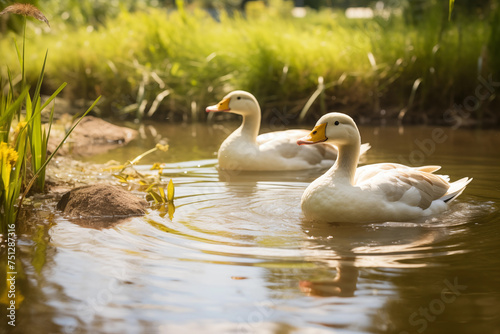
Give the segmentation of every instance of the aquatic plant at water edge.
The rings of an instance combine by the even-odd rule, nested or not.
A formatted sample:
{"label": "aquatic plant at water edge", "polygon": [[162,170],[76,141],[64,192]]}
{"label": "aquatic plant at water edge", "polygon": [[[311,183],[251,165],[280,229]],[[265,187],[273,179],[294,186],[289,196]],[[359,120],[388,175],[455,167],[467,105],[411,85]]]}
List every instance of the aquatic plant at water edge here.
{"label": "aquatic plant at water edge", "polygon": [[[4,80],[0,79],[1,96],[0,101],[0,152],[1,156],[0,167],[1,174],[0,189],[0,215],[1,221],[0,232],[4,234],[7,226],[15,222],[24,198],[35,184],[34,191],[43,192],[45,188],[45,168],[64,141],[78,123],[76,123],[63,140],[50,156],[47,155],[47,145],[50,135],[51,126],[53,119],[54,107],[52,107],[47,130],[42,121],[41,115],[67,84],[63,83],[42,105],[41,98],[41,89],[47,58],[47,51],[44,60],[34,93],[30,94],[25,75],[26,55],[26,16],[31,16],[48,24],[48,20],[36,7],[26,4],[14,4],[3,10],[0,15],[8,13],[20,14],[24,16],[23,39],[21,50],[16,43],[14,43],[21,71],[21,78],[18,85],[13,80],[10,68],[7,68],[8,80],[4,85]],[[82,118],[93,108],[99,99],[83,114]],[[11,129],[15,121],[17,125],[15,130]]]}
{"label": "aquatic plant at water edge", "polygon": [[155,147],[141,154],[132,160],[125,163],[126,164],[111,167],[110,170],[119,170],[113,176],[123,183],[127,183],[133,180],[137,180],[139,184],[139,188],[145,192],[147,201],[155,203],[152,206],[159,211],[161,216],[168,214],[171,220],[175,211],[174,200],[175,187],[171,178],[166,188],[166,192],[162,185],[161,178],[163,169],[160,163],[154,163],[149,170],[157,170],[158,172],[157,176],[147,175],[138,172],[134,167],[145,156],[157,151],[167,152],[169,147],[169,146],[158,143]]}

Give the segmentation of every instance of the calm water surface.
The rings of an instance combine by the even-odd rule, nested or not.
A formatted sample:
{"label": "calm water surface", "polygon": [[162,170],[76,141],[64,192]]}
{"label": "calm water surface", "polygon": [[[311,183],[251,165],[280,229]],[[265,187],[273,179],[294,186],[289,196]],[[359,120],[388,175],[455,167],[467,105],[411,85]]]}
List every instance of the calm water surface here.
{"label": "calm water surface", "polygon": [[216,126],[198,125],[194,126],[162,125],[141,128],[142,137],[124,148],[90,159],[99,164],[111,159],[126,161],[147,150],[162,138],[170,143],[170,152],[148,157],[138,169],[149,174],[150,163],[165,162],[162,180],[166,183],[171,177],[176,185],[175,212],[173,220],[155,210],[149,210],[146,216],[101,229],[90,228],[85,222],[74,223],[52,210],[54,199],[42,201],[38,221],[19,240],[19,250],[24,270],[24,301],[18,313],[16,331],[20,333],[500,333],[500,132],[427,128],[389,128],[361,127],[362,140],[373,145],[364,162],[373,163],[389,161],[417,165],[442,165],[441,173],[450,175],[452,180],[467,176],[475,179],[444,214],[419,222],[358,225],[311,224],[303,219],[300,208],[300,198],[305,187],[323,171],[277,173],[230,173],[217,171],[215,157],[218,146],[235,125]]}

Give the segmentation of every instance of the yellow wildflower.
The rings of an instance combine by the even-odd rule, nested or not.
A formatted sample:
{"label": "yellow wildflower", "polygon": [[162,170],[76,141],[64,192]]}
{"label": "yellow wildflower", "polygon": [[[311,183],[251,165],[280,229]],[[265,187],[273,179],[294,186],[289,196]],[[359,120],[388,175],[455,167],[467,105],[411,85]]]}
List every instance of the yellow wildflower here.
{"label": "yellow wildflower", "polygon": [[5,142],[0,142],[0,171],[3,187],[8,194],[10,180],[10,176],[12,169],[15,165],[18,158],[18,153]]}
{"label": "yellow wildflower", "polygon": [[13,167],[15,164],[18,158],[18,153],[6,143],[1,141],[0,146],[0,159],[2,167],[5,165],[9,164]]}
{"label": "yellow wildflower", "polygon": [[15,133],[16,135],[20,133],[20,132],[27,124],[27,122],[25,121],[20,121],[17,125],[15,131]]}

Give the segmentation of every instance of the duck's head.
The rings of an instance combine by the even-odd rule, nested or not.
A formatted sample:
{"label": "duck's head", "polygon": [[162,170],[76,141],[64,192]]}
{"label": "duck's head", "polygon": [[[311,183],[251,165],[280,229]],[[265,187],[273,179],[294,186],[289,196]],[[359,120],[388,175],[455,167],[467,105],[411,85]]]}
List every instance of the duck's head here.
{"label": "duck's head", "polygon": [[260,108],[258,102],[255,97],[251,94],[245,91],[239,90],[230,93],[225,96],[220,102],[215,105],[207,107],[205,112],[230,112],[238,114],[245,116],[252,115],[260,115]]}
{"label": "duck's head", "polygon": [[297,145],[313,144],[323,142],[328,142],[336,146],[359,145],[360,141],[360,137],[358,129],[355,123],[351,117],[345,114],[339,113],[328,113],[323,116],[317,121],[316,125],[310,133],[297,141]]}

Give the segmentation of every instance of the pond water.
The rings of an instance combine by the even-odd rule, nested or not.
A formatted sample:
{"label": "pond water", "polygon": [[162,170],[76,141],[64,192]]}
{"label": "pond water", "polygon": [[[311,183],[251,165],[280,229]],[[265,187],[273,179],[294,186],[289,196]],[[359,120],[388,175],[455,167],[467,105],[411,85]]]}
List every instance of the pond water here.
{"label": "pond water", "polygon": [[126,161],[150,148],[161,138],[169,140],[170,152],[147,157],[137,169],[147,174],[151,163],[165,162],[162,179],[166,184],[171,177],[176,186],[175,212],[172,220],[157,210],[149,210],[145,217],[137,217],[101,230],[69,221],[54,209],[54,199],[45,199],[38,207],[37,219],[18,241],[24,276],[20,282],[24,300],[18,312],[15,332],[30,333],[500,333],[500,131],[457,130],[428,127],[360,127],[363,142],[372,143],[364,163],[391,161],[415,165],[442,165],[442,172],[454,180],[467,176],[475,179],[444,214],[418,223],[389,223],[362,225],[311,224],[302,218],[300,198],[305,187],[324,171],[312,171],[277,173],[229,173],[216,170],[216,152],[221,142],[237,125],[233,123],[221,125],[158,125],[141,127],[142,137],[123,148],[86,160],[100,164],[111,159]]}

